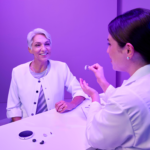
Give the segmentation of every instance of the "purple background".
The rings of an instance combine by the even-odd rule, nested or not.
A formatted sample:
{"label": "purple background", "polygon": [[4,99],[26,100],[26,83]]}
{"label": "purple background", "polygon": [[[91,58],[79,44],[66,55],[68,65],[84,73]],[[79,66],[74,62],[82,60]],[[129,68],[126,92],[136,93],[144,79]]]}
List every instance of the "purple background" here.
{"label": "purple background", "polygon": [[[139,7],[143,7],[147,8],[150,4],[150,0],[81,0],[1,0],[0,3],[0,37],[1,53],[0,66],[1,70],[0,77],[0,89],[1,93],[0,104],[0,119],[6,118],[6,107],[7,97],[9,89],[11,77],[12,68],[20,64],[24,63],[33,59],[33,56],[28,52],[27,47],[27,42],[26,37],[28,32],[38,27],[42,28],[48,31],[51,35],[53,44],[52,45],[52,52],[51,59],[62,61],[66,62],[72,72],[77,78],[81,77],[87,81],[89,85],[100,92],[98,93],[103,92],[97,83],[94,75],[92,72],[83,70],[85,65],[91,65],[95,63],[98,63],[104,67],[105,75],[107,79],[113,86],[117,86],[121,85],[122,81],[129,77],[124,73],[117,73],[117,79],[116,76],[116,72],[112,70],[112,67],[107,52],[106,54],[107,46],[107,38],[108,34],[107,27],[108,23],[115,17],[116,17],[118,12],[120,13],[133,8]],[[70,99],[71,95],[67,93],[65,95],[65,99]]]}

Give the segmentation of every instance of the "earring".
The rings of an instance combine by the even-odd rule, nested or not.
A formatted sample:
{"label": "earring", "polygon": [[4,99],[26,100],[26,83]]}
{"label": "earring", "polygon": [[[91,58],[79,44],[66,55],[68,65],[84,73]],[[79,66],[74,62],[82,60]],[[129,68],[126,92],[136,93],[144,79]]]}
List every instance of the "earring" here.
{"label": "earring", "polygon": [[127,61],[128,60],[131,58],[127,57]]}

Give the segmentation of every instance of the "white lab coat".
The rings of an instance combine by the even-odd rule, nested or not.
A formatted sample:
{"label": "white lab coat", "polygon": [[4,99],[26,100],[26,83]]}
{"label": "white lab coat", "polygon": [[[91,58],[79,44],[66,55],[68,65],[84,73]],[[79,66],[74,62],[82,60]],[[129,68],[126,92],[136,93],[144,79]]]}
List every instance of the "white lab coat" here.
{"label": "white lab coat", "polygon": [[107,104],[103,107],[99,102],[93,102],[90,107],[87,118],[87,122],[86,135],[88,142],[92,147],[102,149],[108,150],[112,149],[119,150],[150,150],[150,65],[146,65],[135,72],[128,80],[124,82],[122,86],[116,89],[110,85],[106,91],[105,95],[104,95],[103,99]]}
{"label": "white lab coat", "polygon": [[10,118],[19,116],[22,117],[26,117],[31,116],[36,114],[36,110],[38,101],[39,93],[41,85],[42,85],[46,101],[48,108],[48,110],[52,109],[55,107],[55,103],[61,100],[64,100],[64,88],[65,88],[71,93],[73,98],[76,96],[81,96],[86,97],[80,86],[78,81],[75,76],[73,76],[68,67],[67,64],[59,61],[48,60],[50,61],[50,70],[46,76],[40,79],[34,78],[30,72],[29,67],[30,62],[20,65],[14,68],[12,72],[12,78],[8,96],[7,107],[7,117]]}

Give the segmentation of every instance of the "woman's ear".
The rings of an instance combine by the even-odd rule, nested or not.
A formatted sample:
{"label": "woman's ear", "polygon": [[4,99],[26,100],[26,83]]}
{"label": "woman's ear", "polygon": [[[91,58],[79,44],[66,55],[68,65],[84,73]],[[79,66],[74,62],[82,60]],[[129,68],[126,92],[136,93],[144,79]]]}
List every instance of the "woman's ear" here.
{"label": "woman's ear", "polygon": [[127,58],[131,59],[133,56],[135,51],[133,45],[130,43],[126,43],[126,46],[125,44]]}
{"label": "woman's ear", "polygon": [[28,46],[28,49],[29,53],[33,54],[33,52]]}

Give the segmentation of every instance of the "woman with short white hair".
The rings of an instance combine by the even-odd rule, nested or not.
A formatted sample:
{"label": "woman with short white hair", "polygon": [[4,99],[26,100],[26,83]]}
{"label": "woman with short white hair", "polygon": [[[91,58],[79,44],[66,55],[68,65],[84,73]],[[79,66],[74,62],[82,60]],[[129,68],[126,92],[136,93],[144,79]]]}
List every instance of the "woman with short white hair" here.
{"label": "woman with short white hair", "polygon": [[[73,76],[68,67],[66,63],[58,61],[50,60],[51,51],[51,47],[52,43],[50,35],[44,29],[38,28],[30,32],[29,32],[27,36],[28,48],[29,52],[34,56],[34,60],[20,65],[14,68],[12,72],[12,77],[8,96],[7,107],[7,117],[12,119],[12,121],[20,120],[22,118],[35,115],[49,110],[55,108],[59,113],[74,109],[78,105],[84,100],[86,96],[80,87],[79,83],[75,76]],[[64,99],[64,87],[72,94],[73,100],[70,102],[66,102],[62,99]]]}

